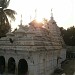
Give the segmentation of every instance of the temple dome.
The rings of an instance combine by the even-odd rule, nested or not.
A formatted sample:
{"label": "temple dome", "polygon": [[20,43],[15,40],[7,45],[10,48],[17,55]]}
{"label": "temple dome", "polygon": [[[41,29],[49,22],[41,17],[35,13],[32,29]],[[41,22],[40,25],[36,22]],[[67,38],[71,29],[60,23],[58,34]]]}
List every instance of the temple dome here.
{"label": "temple dome", "polygon": [[48,21],[50,22],[48,23],[52,23],[52,24],[57,22],[53,19],[52,19]]}
{"label": "temple dome", "polygon": [[21,25],[19,25],[19,29],[16,31],[14,32],[17,33],[25,33],[24,29],[23,31],[23,26]]}
{"label": "temple dome", "polygon": [[42,27],[43,25],[43,23],[39,22],[36,21],[38,20],[34,20],[30,22],[29,25],[31,25],[35,27]]}
{"label": "temple dome", "polygon": [[8,33],[5,35],[9,36],[13,36],[15,35],[11,32],[11,28]]}

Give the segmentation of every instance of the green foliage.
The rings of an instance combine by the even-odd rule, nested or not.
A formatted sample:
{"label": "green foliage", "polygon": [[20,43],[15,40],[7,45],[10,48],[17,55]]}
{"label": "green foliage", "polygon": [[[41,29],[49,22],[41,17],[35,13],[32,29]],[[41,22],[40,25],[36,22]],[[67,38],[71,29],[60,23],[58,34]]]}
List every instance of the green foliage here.
{"label": "green foliage", "polygon": [[15,11],[10,9],[5,9],[8,7],[10,0],[0,0],[0,37],[1,37],[5,36],[8,31],[9,31],[10,27],[10,25],[7,17],[9,17],[13,20],[15,20],[15,16],[16,12]]}
{"label": "green foliage", "polygon": [[73,26],[71,27],[66,30],[62,27],[60,29],[61,33],[66,44],[67,45],[71,46],[75,46],[75,27]]}

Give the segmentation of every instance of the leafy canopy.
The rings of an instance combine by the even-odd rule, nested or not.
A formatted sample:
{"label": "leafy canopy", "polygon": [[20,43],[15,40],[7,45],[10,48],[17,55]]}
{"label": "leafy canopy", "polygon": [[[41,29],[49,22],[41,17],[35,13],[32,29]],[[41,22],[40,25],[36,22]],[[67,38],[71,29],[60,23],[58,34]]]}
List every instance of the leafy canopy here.
{"label": "leafy canopy", "polygon": [[15,16],[16,12],[14,10],[8,9],[6,8],[9,6],[10,0],[0,0],[0,37],[5,36],[8,31],[9,31],[10,27],[10,26],[9,22],[8,17],[12,20],[15,21]]}

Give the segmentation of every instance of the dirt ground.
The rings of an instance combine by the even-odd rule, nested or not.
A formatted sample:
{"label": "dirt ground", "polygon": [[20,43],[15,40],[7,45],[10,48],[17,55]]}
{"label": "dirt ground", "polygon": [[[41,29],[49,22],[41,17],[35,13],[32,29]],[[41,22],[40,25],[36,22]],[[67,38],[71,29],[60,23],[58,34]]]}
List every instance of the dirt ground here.
{"label": "dirt ground", "polygon": [[[63,73],[65,73],[65,74],[66,75],[74,75],[75,69],[75,59],[72,59],[68,60],[62,64]],[[61,74],[57,73],[55,73],[51,75],[64,75],[64,74],[60,73]]]}

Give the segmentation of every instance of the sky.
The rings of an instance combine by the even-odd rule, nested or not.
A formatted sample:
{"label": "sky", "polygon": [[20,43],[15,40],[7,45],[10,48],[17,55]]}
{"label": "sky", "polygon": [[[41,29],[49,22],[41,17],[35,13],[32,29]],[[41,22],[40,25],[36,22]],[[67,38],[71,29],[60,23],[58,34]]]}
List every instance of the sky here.
{"label": "sky", "polygon": [[16,21],[14,22],[12,22],[12,28],[14,28],[18,27],[18,26],[20,23],[21,18],[21,14],[22,14],[22,18],[23,22],[24,25],[28,23],[32,20],[34,19],[35,15],[35,9],[37,9],[37,11],[36,16],[38,20],[42,20],[40,19],[45,18],[50,19],[51,15],[51,8],[53,10],[52,13],[53,11],[53,16],[55,21],[56,21],[58,26],[60,27],[64,27],[65,29],[74,25],[75,25],[75,0],[11,0],[8,8],[15,10],[17,13],[16,17]]}

